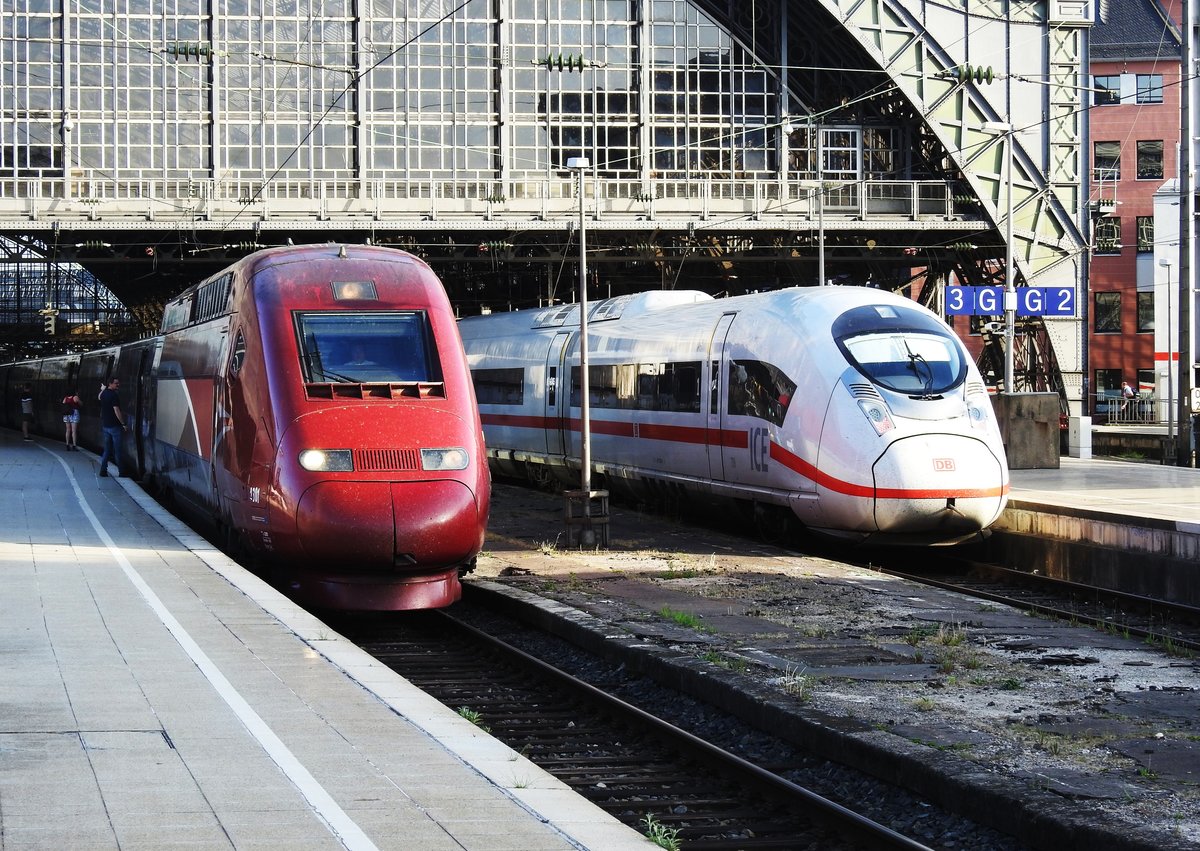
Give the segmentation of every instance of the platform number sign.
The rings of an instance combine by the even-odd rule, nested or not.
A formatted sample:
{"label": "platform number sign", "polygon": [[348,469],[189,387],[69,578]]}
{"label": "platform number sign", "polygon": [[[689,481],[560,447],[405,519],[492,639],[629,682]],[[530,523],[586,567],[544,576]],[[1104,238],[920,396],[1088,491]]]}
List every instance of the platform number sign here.
{"label": "platform number sign", "polygon": [[[1071,286],[1047,286],[1043,287],[1019,287],[1015,288],[1017,316],[1042,316],[1075,317],[1075,289]],[[945,289],[946,315],[976,315],[991,316],[1004,314],[1004,286],[979,287],[963,286],[952,286]]]}

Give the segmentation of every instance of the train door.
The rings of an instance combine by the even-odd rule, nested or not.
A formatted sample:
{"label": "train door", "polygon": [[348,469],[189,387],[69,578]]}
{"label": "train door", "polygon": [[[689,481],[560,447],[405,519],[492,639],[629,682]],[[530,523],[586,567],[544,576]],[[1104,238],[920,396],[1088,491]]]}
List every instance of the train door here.
{"label": "train door", "polygon": [[546,364],[544,397],[545,401],[544,416],[545,420],[546,450],[548,456],[560,458],[565,455],[569,445],[568,437],[570,386],[570,371],[564,360],[567,343],[572,334],[559,332],[552,338],[547,355]]}
{"label": "train door", "polygon": [[145,453],[145,442],[148,429],[147,400],[151,378],[150,374],[151,348],[143,348],[140,353],[135,382],[133,412],[135,453],[137,461],[137,474],[140,478],[145,475],[147,468]]}
{"label": "train door", "polygon": [[[231,318],[224,318],[207,326],[213,331],[219,330],[219,340],[206,365],[211,371],[212,381],[210,411],[210,435],[207,448],[210,504],[215,508],[219,508],[221,504],[220,484],[218,473],[219,466],[223,463],[220,457],[224,450],[225,427],[227,422],[227,379],[226,366],[229,361],[230,332]],[[217,323],[223,323],[225,327],[219,327]]]}
{"label": "train door", "polygon": [[728,360],[724,355],[725,342],[731,325],[736,315],[732,312],[721,316],[713,332],[708,349],[708,367],[709,387],[704,402],[706,413],[706,444],[709,462],[709,474],[711,479],[720,481],[724,479],[724,419],[726,406],[721,403],[726,394],[726,379],[722,365]]}

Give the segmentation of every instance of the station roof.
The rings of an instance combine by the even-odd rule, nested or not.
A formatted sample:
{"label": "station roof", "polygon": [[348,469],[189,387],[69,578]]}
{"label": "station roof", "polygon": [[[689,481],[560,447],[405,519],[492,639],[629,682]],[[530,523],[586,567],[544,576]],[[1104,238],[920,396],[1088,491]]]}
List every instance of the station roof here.
{"label": "station roof", "polygon": [[1181,55],[1180,34],[1175,24],[1169,17],[1165,8],[1155,0],[1110,0],[1099,4],[1096,22],[1090,33],[1090,57],[1092,61],[1124,61],[1161,59],[1178,60]]}

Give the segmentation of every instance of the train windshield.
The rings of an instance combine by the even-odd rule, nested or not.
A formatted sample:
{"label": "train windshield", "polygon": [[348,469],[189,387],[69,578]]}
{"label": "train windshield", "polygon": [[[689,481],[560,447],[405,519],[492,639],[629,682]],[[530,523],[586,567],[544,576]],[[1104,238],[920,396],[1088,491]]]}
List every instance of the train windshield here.
{"label": "train windshield", "polygon": [[942,394],[956,387],[965,379],[967,366],[960,343],[950,330],[933,316],[917,310],[895,305],[867,305],[849,310],[836,320],[832,329],[836,343],[853,366],[873,382],[893,391],[915,396],[932,396]]}
{"label": "train windshield", "polygon": [[333,313],[297,313],[296,320],[302,364],[307,382],[360,383],[441,382],[440,366],[432,346],[427,317],[419,311],[371,312],[339,312]]}

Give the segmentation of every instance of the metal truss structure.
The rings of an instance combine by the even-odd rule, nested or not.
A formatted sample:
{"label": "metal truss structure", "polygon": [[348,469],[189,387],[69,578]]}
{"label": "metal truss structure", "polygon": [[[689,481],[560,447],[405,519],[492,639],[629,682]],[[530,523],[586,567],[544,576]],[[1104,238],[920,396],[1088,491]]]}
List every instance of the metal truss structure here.
{"label": "metal truss structure", "polygon": [[[705,0],[545,3],[528,0],[476,0],[462,5],[388,0],[365,7],[347,0],[254,6],[242,0],[204,0],[195,10],[163,12],[147,0],[112,15],[32,0],[5,20],[0,65],[13,67],[12,85],[0,91],[0,233],[51,262],[77,262],[105,282],[146,326],[169,295],[258,246],[332,239],[393,244],[419,254],[435,266],[462,313],[571,299],[579,202],[588,208],[589,265],[597,295],[685,285],[725,294],[828,281],[929,293],[944,285],[1003,282],[1006,232],[1011,229],[1019,284],[1079,284],[1086,271],[1083,58],[1090,8],[1083,0],[948,2],[909,0]],[[1044,324],[1018,389],[1073,389],[1080,367],[1083,334],[1074,321]],[[580,154],[594,164],[581,202],[564,161]],[[18,56],[13,45],[36,30],[46,50]]]}

